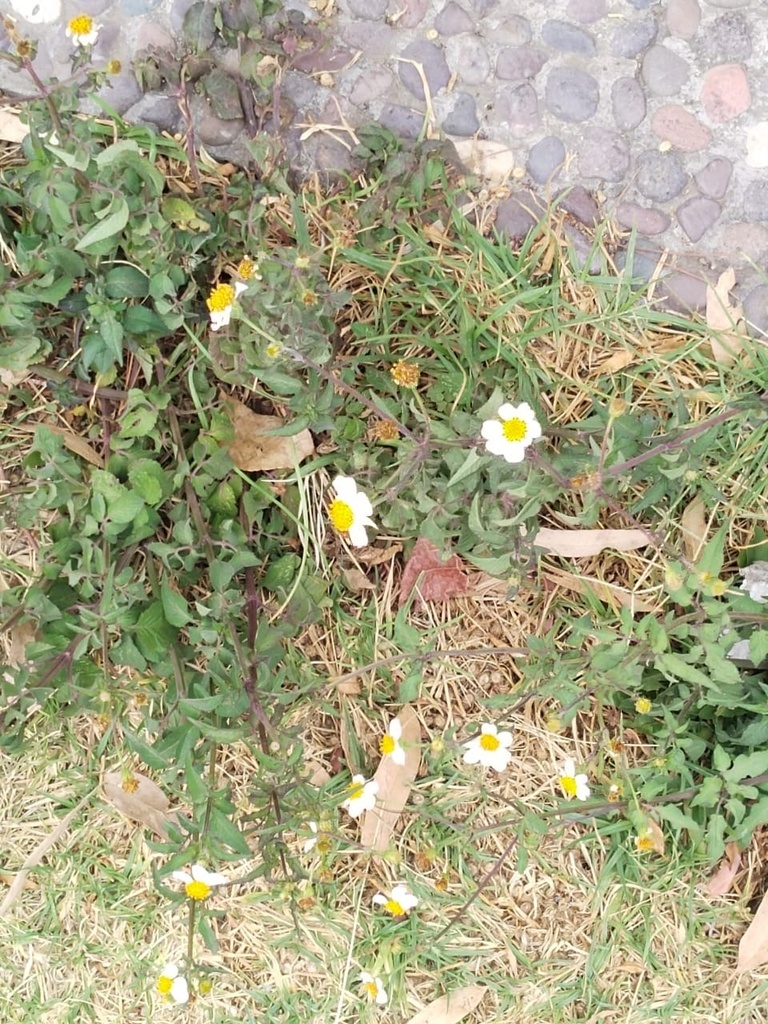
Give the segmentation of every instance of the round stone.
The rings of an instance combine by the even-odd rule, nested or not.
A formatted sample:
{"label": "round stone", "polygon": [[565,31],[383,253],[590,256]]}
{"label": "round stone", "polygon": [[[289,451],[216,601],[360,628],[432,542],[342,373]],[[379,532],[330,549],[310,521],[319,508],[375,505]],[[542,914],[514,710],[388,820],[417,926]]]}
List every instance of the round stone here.
{"label": "round stone", "polygon": [[715,157],[695,175],[695,181],[700,191],[705,195],[714,199],[719,199],[725,196],[732,173],[732,162],[724,157]]}
{"label": "round stone", "polygon": [[523,46],[531,40],[532,32],[529,20],[519,15],[508,15],[493,33],[494,40],[498,45],[515,46]]}
{"label": "round stone", "polygon": [[526,191],[520,191],[511,195],[498,205],[495,224],[496,229],[513,240],[518,240],[524,237],[546,212],[545,206],[533,193]]}
{"label": "round stone", "polygon": [[473,31],[474,27],[474,22],[471,16],[457,3],[451,0],[435,18],[434,26],[441,35],[450,36]]}
{"label": "round stone", "polygon": [[682,106],[672,104],[668,104],[659,108],[653,116],[651,122],[651,129],[660,139],[669,141],[678,149],[688,152],[696,152],[707,148],[712,143],[712,133],[707,127],[701,124],[695,116]]}
{"label": "round stone", "polygon": [[624,228],[634,230],[643,235],[650,236],[660,234],[667,230],[670,224],[669,216],[661,211],[651,208],[647,208],[635,203],[623,202],[616,207],[615,217],[619,225]]}
{"label": "round stone", "polygon": [[506,47],[501,50],[497,59],[496,70],[496,75],[499,79],[511,81],[520,81],[533,78],[537,75],[547,61],[547,56],[545,52],[526,46],[512,48]]}
{"label": "round stone", "polygon": [[721,207],[715,200],[704,197],[695,197],[683,203],[676,211],[678,220],[689,239],[693,242],[699,241],[719,217],[721,212]]}
{"label": "round stone", "polygon": [[507,87],[498,98],[497,110],[501,119],[517,129],[530,130],[537,128],[540,122],[536,92],[529,83],[525,82]]}
{"label": "round stone", "polygon": [[641,194],[646,198],[657,201],[667,201],[681,194],[689,180],[678,155],[674,151],[662,152],[655,150],[646,150],[641,152],[637,160],[637,186]]}
{"label": "round stone", "polygon": [[658,0],[627,0],[628,3],[633,7],[638,10],[644,10],[655,4]]}
{"label": "round stone", "polygon": [[376,20],[383,17],[386,13],[388,6],[388,0],[348,0],[350,13],[356,17],[369,20]]}
{"label": "round stone", "polygon": [[553,19],[545,22],[541,31],[542,38],[545,43],[555,49],[565,52],[577,53],[586,56],[593,56],[596,52],[596,45],[594,37],[587,31],[564,21]]}
{"label": "round stone", "polygon": [[425,100],[425,93],[421,75],[415,64],[420,65],[431,94],[434,95],[447,85],[452,77],[442,49],[428,41],[421,40],[412,43],[405,48],[401,55],[403,59],[398,61],[399,76],[406,89],[418,99]]}
{"label": "round stone", "polygon": [[746,60],[752,55],[753,45],[750,28],[745,17],[741,13],[729,12],[717,17],[713,24],[709,25],[702,41],[702,51],[706,56],[713,57],[720,61],[727,60]]}
{"label": "round stone", "polygon": [[744,69],[738,64],[725,64],[713,68],[705,74],[700,97],[706,114],[713,123],[724,123],[738,116],[750,107],[751,99],[750,88]]}
{"label": "round stone", "polygon": [[668,0],[666,18],[668,31],[672,36],[686,40],[690,40],[695,36],[698,29],[701,16],[701,12],[697,0]]}
{"label": "round stone", "polygon": [[585,130],[579,149],[579,172],[584,177],[614,182],[623,180],[629,168],[630,160],[628,144],[619,134],[600,128]]}
{"label": "round stone", "polygon": [[460,93],[456,96],[453,109],[445,118],[442,125],[444,131],[449,134],[461,137],[470,137],[478,131],[480,126],[477,114],[475,98],[467,93]]}
{"label": "round stone", "polygon": [[446,41],[446,51],[451,69],[456,73],[459,80],[466,85],[480,85],[487,81],[491,73],[491,63],[487,50],[479,40],[473,37],[452,37]]}
{"label": "round stone", "polygon": [[403,2],[399,7],[400,16],[398,17],[397,24],[398,28],[413,28],[419,25],[422,21],[427,11],[429,4],[429,0],[403,0]]}
{"label": "round stone", "polygon": [[131,124],[150,124],[162,131],[173,134],[179,130],[181,123],[181,115],[178,103],[174,98],[155,93],[148,93],[144,95],[125,112],[125,119]]}
{"label": "round stone", "polygon": [[356,106],[365,106],[374,100],[391,92],[394,85],[394,78],[390,71],[381,67],[371,67],[361,72],[352,85],[349,95],[350,101]]}
{"label": "round stone", "polygon": [[399,105],[391,104],[383,108],[379,117],[379,123],[401,138],[412,140],[418,139],[424,123],[424,116],[410,108]]}
{"label": "round stone", "polygon": [[558,195],[556,199],[556,206],[563,209],[581,223],[587,225],[593,225],[597,222],[599,215],[599,209],[596,201],[592,194],[582,185],[575,185],[568,188]]}
{"label": "round stone", "polygon": [[643,120],[646,115],[646,99],[642,89],[639,84],[634,78],[623,77],[614,81],[611,92],[612,106],[614,120],[619,130],[625,132],[634,130]]}
{"label": "round stone", "polygon": [[687,80],[689,73],[689,65],[685,60],[661,44],[657,44],[650,47],[643,57],[642,66],[642,76],[650,92],[657,96],[669,96],[678,93]]}
{"label": "round stone", "polygon": [[743,309],[746,322],[751,336],[759,338],[768,338],[768,284],[759,284],[748,293],[743,302]]}
{"label": "round stone", "polygon": [[560,120],[573,123],[583,122],[595,115],[599,99],[599,87],[597,81],[590,74],[575,68],[565,67],[552,70],[548,76],[545,92],[547,109]]}
{"label": "round stone", "polygon": [[745,220],[754,222],[768,222],[768,181],[754,181],[747,186],[744,192],[743,207]]}
{"label": "round stone", "polygon": [[678,312],[684,312],[703,311],[706,305],[707,289],[707,282],[695,271],[678,270],[671,273],[660,281],[660,297],[667,309]]}
{"label": "round stone", "polygon": [[569,0],[565,13],[569,21],[585,24],[596,22],[606,14],[607,8],[606,0]]}
{"label": "round stone", "polygon": [[611,40],[611,52],[614,57],[630,59],[634,58],[652,44],[656,38],[658,30],[655,19],[649,17],[634,21],[630,21],[619,24],[614,31]]}
{"label": "round stone", "polygon": [[547,136],[534,145],[529,152],[526,168],[531,178],[539,184],[543,184],[551,180],[557,173],[565,161],[566,151],[563,143],[557,136]]}

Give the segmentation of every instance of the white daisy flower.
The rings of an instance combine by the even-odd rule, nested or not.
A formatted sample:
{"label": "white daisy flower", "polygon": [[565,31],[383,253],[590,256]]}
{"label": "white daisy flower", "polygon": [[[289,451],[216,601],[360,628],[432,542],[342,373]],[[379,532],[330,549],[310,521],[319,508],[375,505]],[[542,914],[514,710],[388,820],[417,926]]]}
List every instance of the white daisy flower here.
{"label": "white daisy flower", "polygon": [[196,901],[206,900],[214,887],[227,884],[228,880],[227,876],[214,872],[209,872],[202,864],[196,863],[191,868],[190,872],[182,871],[174,871],[172,875],[173,879],[184,884],[187,897]]}
{"label": "white daisy flower", "polygon": [[405,751],[400,742],[402,734],[402,726],[399,720],[396,718],[390,722],[386,732],[381,739],[379,747],[382,756],[389,756],[396,765],[405,765]]}
{"label": "white daisy flower", "polygon": [[370,1001],[374,1002],[381,1007],[386,1004],[388,1000],[388,996],[381,977],[375,977],[367,972],[361,972],[360,977],[360,984],[363,986],[364,990]]}
{"label": "white daisy flower", "polygon": [[363,812],[371,810],[375,807],[379,785],[375,780],[366,781],[363,775],[354,775],[351,783],[348,787],[348,797],[341,803],[341,807],[348,811],[351,817],[358,818]]}
{"label": "white daisy flower", "polygon": [[247,285],[237,280],[234,285],[223,283],[216,286],[211,292],[206,302],[209,311],[211,330],[216,331],[229,324],[235,300],[243,292],[247,290]]}
{"label": "white daisy flower", "polygon": [[406,885],[395,885],[389,897],[381,893],[375,895],[372,901],[374,905],[381,906],[394,918],[400,918],[405,916],[418,905],[418,898],[408,890]]}
{"label": "white daisy flower", "polygon": [[68,23],[66,30],[66,34],[76,46],[85,47],[89,47],[94,45],[98,37],[98,31],[101,26],[94,23],[94,19],[84,13],[72,18]]}
{"label": "white daisy flower", "polygon": [[178,1004],[187,1004],[189,997],[188,984],[184,976],[180,974],[178,966],[173,963],[169,963],[163,969],[157,981],[157,990],[165,999],[170,1000]]}
{"label": "white daisy flower", "polygon": [[463,758],[464,762],[470,764],[480,764],[501,773],[507,768],[512,756],[511,752],[512,734],[508,731],[498,731],[496,725],[492,723],[482,724],[480,736],[464,744],[465,750]]}
{"label": "white daisy flower", "polygon": [[576,774],[574,761],[569,758],[564,761],[562,771],[559,780],[560,785],[566,797],[570,799],[576,798],[581,801],[585,801],[590,797],[591,793],[588,783],[588,776],[585,774]]}
{"label": "white daisy flower", "polygon": [[503,456],[508,463],[517,463],[523,461],[527,447],[542,434],[541,428],[534,412],[528,403],[524,402],[517,406],[507,403],[500,407],[496,419],[486,421],[482,424],[481,435],[486,443],[486,450],[492,454]]}
{"label": "white daisy flower", "polygon": [[358,491],[354,478],[338,475],[331,483],[336,496],[327,509],[332,524],[340,533],[347,534],[351,544],[356,547],[365,547],[368,543],[367,526],[375,528],[374,522],[369,518],[373,510],[369,499],[362,491]]}

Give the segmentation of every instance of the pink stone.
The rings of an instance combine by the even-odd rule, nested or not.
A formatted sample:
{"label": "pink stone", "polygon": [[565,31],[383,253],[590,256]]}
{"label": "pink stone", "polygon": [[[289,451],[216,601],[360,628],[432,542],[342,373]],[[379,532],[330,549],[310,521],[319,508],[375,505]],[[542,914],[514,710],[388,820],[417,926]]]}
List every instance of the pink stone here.
{"label": "pink stone", "polygon": [[647,208],[635,203],[623,202],[617,206],[615,213],[617,222],[624,228],[635,229],[642,235],[652,236],[666,231],[670,224],[670,218],[666,213],[652,208]]}
{"label": "pink stone", "polygon": [[713,68],[705,74],[700,97],[706,114],[713,123],[719,124],[733,119],[748,109],[751,102],[749,83],[744,69],[738,64],[725,64]]}
{"label": "pink stone", "polygon": [[670,141],[675,148],[687,152],[696,152],[707,148],[712,143],[712,133],[708,128],[700,123],[696,117],[682,106],[675,104],[666,104],[658,109],[653,116],[651,123],[652,130],[659,138]]}
{"label": "pink stone", "polygon": [[689,40],[695,35],[699,25],[701,13],[697,0],[669,0],[667,11],[667,26],[671,35],[682,39]]}

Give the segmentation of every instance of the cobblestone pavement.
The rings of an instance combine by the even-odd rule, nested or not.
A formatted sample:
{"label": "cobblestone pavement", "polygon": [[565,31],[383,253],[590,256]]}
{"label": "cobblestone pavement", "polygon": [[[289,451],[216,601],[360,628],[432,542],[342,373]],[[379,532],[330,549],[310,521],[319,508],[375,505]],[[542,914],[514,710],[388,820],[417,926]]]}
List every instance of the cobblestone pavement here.
{"label": "cobblestone pavement", "polygon": [[[768,330],[768,0],[515,0],[286,0],[284,6],[313,23],[312,41],[302,39],[282,80],[281,93],[294,112],[293,141],[311,124],[358,126],[376,121],[406,139],[437,133],[457,142],[474,138],[502,143],[513,151],[512,195],[499,208],[499,224],[514,236],[531,224],[531,193],[546,199],[570,186],[574,215],[588,222],[601,211],[626,228],[637,228],[642,255],[635,267],[653,267],[661,250],[676,254],[679,271],[666,282],[670,305],[702,308],[706,279],[728,264],[738,267],[740,296],[755,329]],[[129,69],[132,55],[149,46],[174,46],[191,0],[0,0],[0,6],[17,18],[19,29],[40,40],[39,74],[67,75],[70,44],[63,31],[68,19],[81,11],[94,15],[101,26],[95,57],[119,57]],[[142,94],[132,72],[125,70],[109,89],[109,102],[130,120],[150,120],[167,130],[179,129],[178,110],[169,97]],[[348,134],[317,131],[292,151],[298,166],[331,170],[348,167]],[[244,129],[243,121],[222,121],[203,110],[198,134],[209,147],[234,145]],[[4,71],[0,86],[20,91]]]}

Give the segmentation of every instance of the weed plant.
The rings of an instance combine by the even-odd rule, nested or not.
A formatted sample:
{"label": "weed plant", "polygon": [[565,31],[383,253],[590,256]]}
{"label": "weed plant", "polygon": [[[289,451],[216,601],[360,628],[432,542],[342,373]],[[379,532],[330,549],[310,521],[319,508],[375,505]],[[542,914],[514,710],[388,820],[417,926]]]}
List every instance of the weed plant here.
{"label": "weed plant", "polygon": [[[2,498],[5,531],[35,537],[36,565],[25,565],[11,543],[1,557],[8,588],[0,595],[4,630],[34,629],[20,665],[6,667],[0,683],[0,745],[21,758],[33,713],[99,716],[98,755],[129,750],[187,810],[153,846],[163,855],[157,889],[178,903],[170,872],[180,872],[189,908],[189,945],[162,975],[161,992],[177,1000],[189,975],[202,998],[210,980],[196,969],[195,933],[216,950],[216,889],[254,855],[257,866],[239,881],[267,880],[301,913],[308,870],[318,904],[335,899],[334,864],[359,846],[339,832],[338,807],[352,810],[375,766],[363,743],[347,738],[351,761],[316,784],[307,771],[299,708],[335,721],[340,700],[302,640],[308,628],[332,620],[354,674],[374,666],[369,706],[390,713],[421,698],[424,667],[442,654],[410,617],[410,601],[391,615],[377,604],[382,579],[371,559],[359,561],[376,598],[350,586],[352,520],[362,517],[377,548],[398,544],[408,555],[418,537],[505,583],[511,608],[544,583],[540,528],[641,530],[653,555],[633,577],[632,560],[604,556],[599,573],[629,598],[619,609],[590,591],[524,645],[517,688],[486,700],[487,718],[507,719],[531,701],[545,704],[554,733],[577,727],[587,711],[606,727],[588,763],[552,771],[567,796],[580,797],[576,819],[604,840],[659,850],[655,827],[715,863],[731,839],[745,847],[757,826],[768,821],[767,615],[759,586],[739,590],[737,570],[765,562],[766,350],[756,345],[727,372],[713,360],[703,328],[652,311],[627,273],[574,276],[551,229],[515,247],[483,230],[459,209],[458,185],[429,146],[407,154],[381,132],[362,133],[367,171],[328,193],[289,189],[282,169],[263,178],[202,163],[193,176],[185,150],[145,130],[73,117],[57,91],[28,108],[30,134],[0,170],[3,446],[13,470]],[[364,990],[375,1003],[384,984],[399,994],[412,951],[442,979],[464,955],[437,933],[426,937],[391,892],[381,895],[391,919],[380,930],[366,912],[360,926]],[[312,431],[314,455],[284,472],[245,472],[229,455],[234,430],[224,393],[282,418],[278,437]],[[542,833],[561,826],[565,802],[509,807],[501,856],[524,871]],[[413,824],[456,819],[450,791],[460,739],[434,731],[422,783],[432,795]],[[489,885],[500,862],[472,850],[472,813],[467,832],[446,828],[439,851],[465,879],[476,855]],[[699,498],[716,529],[695,559],[682,554],[679,518]],[[242,743],[256,764],[245,802],[236,802],[220,765]],[[477,741],[460,737],[476,763],[503,736],[489,720]],[[615,722],[645,738],[644,757],[628,758]],[[601,360],[629,352],[623,372],[599,373]],[[643,587],[654,601],[644,612],[632,603]],[[295,833],[318,857],[309,870]],[[333,514],[344,492],[352,519]],[[488,450],[500,430],[502,455]]]}

